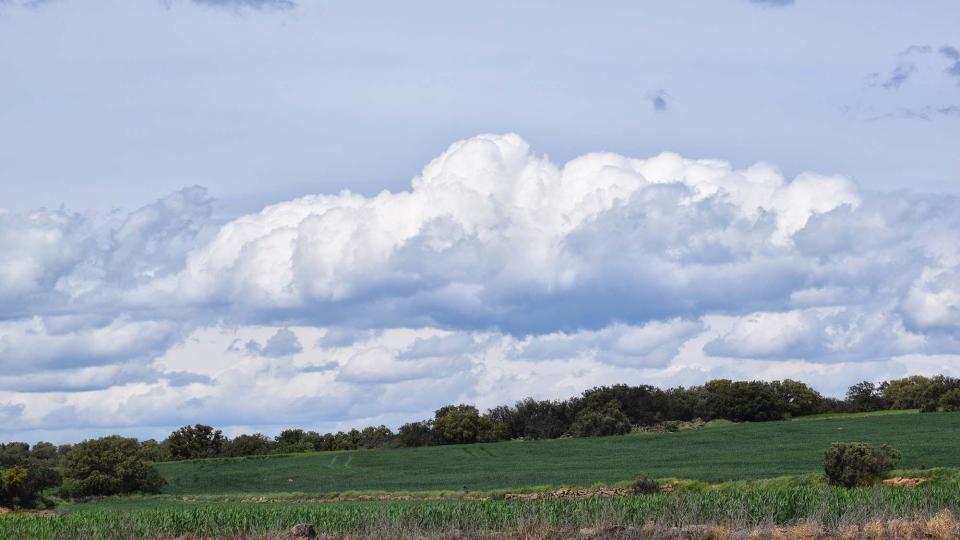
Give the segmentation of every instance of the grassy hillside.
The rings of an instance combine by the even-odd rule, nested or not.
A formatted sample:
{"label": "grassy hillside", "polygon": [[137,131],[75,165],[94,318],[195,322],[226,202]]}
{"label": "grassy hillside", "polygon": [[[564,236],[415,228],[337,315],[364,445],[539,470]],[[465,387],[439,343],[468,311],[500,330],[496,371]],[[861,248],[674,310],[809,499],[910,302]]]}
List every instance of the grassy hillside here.
{"label": "grassy hillside", "polygon": [[461,490],[465,485],[474,490],[550,485],[589,485],[597,482],[614,483],[641,474],[713,481],[762,478],[819,471],[823,450],[833,441],[861,441],[892,444],[903,452],[902,468],[939,467],[960,467],[960,413],[936,413],[833,417],[806,420],[732,425],[678,433],[629,435],[614,437],[514,442],[392,450],[314,453],[260,458],[207,460],[159,464],[160,472],[169,482],[167,494],[326,493],[356,490],[398,491]]}

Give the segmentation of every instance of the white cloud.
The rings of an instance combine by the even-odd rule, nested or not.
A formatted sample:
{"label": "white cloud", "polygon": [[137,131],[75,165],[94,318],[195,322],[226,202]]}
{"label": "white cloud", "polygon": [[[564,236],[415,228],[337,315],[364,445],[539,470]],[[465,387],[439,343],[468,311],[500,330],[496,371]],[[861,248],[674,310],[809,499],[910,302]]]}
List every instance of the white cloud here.
{"label": "white cloud", "polygon": [[719,160],[690,160],[668,152],[646,160],[595,152],[560,165],[536,154],[517,135],[484,135],[456,143],[425,167],[408,191],[365,196],[349,193],[307,196],[222,223],[213,218],[212,201],[202,188],[187,188],[130,213],[78,214],[63,210],[0,214],[0,246],[6,257],[0,267],[0,402],[13,418],[4,433],[49,433],[52,429],[156,431],[197,420],[224,426],[325,425],[409,420],[451,401],[469,401],[488,406],[525,396],[564,397],[599,383],[691,384],[713,376],[807,378],[833,393],[858,379],[901,375],[912,366],[931,367],[934,357],[949,371],[960,339],[960,219],[951,196],[862,193],[846,178],[805,172],[790,181],[767,163],[739,169]]}
{"label": "white cloud", "polygon": [[931,329],[942,328],[949,329],[960,335],[960,269],[953,267],[951,268],[925,268],[921,274],[912,284],[903,306],[910,322],[915,326],[921,329]]}
{"label": "white cloud", "polygon": [[[705,286],[727,287],[750,271],[803,272],[768,267],[796,264],[790,261],[792,238],[813,217],[844,206],[856,207],[862,200],[851,183],[843,178],[805,173],[789,183],[772,167],[760,165],[739,171],[719,160],[688,160],[668,153],[644,161],[608,154],[589,154],[560,166],[531,153],[526,143],[516,135],[485,135],[456,143],[425,167],[410,191],[366,197],[352,194],[307,197],[273,206],[225,224],[210,242],[188,253],[183,272],[158,278],[128,294],[129,301],[143,305],[185,302],[190,305],[233,304],[248,310],[302,310],[310,306],[329,306],[315,311],[320,321],[364,317],[369,324],[389,325],[415,316],[425,323],[514,326],[517,331],[561,329],[564,312],[551,309],[538,314],[538,305],[578,302],[579,295],[605,285],[596,281],[614,280],[613,287],[642,298],[663,290],[700,297],[699,285],[685,281],[715,278]],[[689,314],[678,306],[625,316],[631,320]],[[570,320],[572,327],[606,325],[614,320],[592,312],[593,320]],[[703,298],[684,298],[682,303],[696,303]]]}
{"label": "white cloud", "polygon": [[255,340],[249,340],[240,348],[237,343],[231,344],[230,350],[242,350],[249,354],[273,357],[281,357],[290,356],[302,352],[303,348],[295,333],[286,328],[280,328],[267,340],[265,344],[261,344]]}
{"label": "white cloud", "polygon": [[64,320],[60,318],[34,317],[30,319],[0,322],[0,371],[7,373],[24,373],[127,362],[133,360],[150,360],[163,352],[179,338],[179,327],[167,321],[135,321],[123,316],[103,324],[94,325],[82,320]]}

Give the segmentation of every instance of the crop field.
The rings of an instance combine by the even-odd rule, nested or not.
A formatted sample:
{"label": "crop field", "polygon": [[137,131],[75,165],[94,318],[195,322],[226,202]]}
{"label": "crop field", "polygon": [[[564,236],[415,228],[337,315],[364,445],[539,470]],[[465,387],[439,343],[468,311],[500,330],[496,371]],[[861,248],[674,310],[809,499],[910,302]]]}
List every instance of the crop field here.
{"label": "crop field", "polygon": [[[532,536],[524,531],[568,531],[607,526],[650,527],[660,531],[701,523],[745,528],[810,524],[836,529],[892,520],[924,520],[946,511],[960,517],[960,413],[913,414],[827,415],[783,422],[725,425],[675,433],[641,434],[613,437],[519,442],[393,450],[318,453],[252,458],[203,460],[160,464],[161,473],[171,482],[164,495],[110,498],[84,503],[67,503],[48,513],[18,512],[0,516],[0,540],[25,538],[54,539],[174,538],[190,532],[201,537],[276,538],[295,524],[308,522],[324,533],[387,537],[407,537],[455,530],[469,532],[503,531],[507,536]],[[893,444],[905,457],[896,474],[931,478],[913,489],[891,486],[845,489],[826,486],[820,473],[823,450],[833,441],[862,441]],[[512,499],[503,496],[506,492],[544,490],[549,486],[625,485],[640,473],[662,480],[679,479],[671,493],[579,498]],[[335,493],[347,498],[366,493],[390,494],[390,500],[331,500]],[[950,521],[960,532],[960,521]]]}
{"label": "crop field", "polygon": [[253,458],[203,460],[159,464],[160,472],[169,482],[166,493],[177,495],[256,494],[287,493],[326,494],[356,491],[444,491],[483,490],[545,486],[583,486],[624,481],[641,474],[657,478],[693,479],[713,482],[767,478],[820,472],[823,452],[834,441],[860,441],[891,444],[903,452],[902,468],[960,467],[960,413],[847,415],[778,422],[736,424],[675,433],[639,434],[612,437],[513,442],[388,450],[313,453]]}
{"label": "crop field", "polygon": [[0,521],[0,538],[122,538],[167,535],[173,537],[190,532],[201,536],[266,535],[285,530],[298,523],[310,523],[322,531],[335,534],[378,534],[390,537],[454,530],[469,531],[574,530],[585,527],[654,525],[662,529],[700,523],[724,523],[747,527],[768,524],[789,524],[812,519],[829,527],[838,527],[851,520],[927,517],[945,509],[960,514],[960,477],[957,472],[941,469],[928,472],[937,478],[912,490],[889,487],[846,489],[824,487],[811,477],[684,487],[673,493],[604,498],[536,500],[454,500],[318,503],[290,502],[246,503],[202,499],[185,501],[169,498],[130,498],[75,505],[62,516],[52,517],[29,514],[6,516]]}

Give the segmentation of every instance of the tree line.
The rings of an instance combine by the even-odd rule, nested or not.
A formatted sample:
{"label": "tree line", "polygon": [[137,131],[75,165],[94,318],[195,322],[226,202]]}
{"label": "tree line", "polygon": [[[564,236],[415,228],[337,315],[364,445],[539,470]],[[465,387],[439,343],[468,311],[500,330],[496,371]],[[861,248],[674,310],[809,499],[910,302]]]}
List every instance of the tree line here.
{"label": "tree line", "polygon": [[876,383],[866,381],[850,386],[844,399],[827,398],[800,381],[749,381],[713,380],[698,386],[662,389],[649,385],[631,386],[622,384],[592,388],[566,400],[537,400],[529,397],[511,405],[496,406],[482,413],[469,403],[440,407],[431,418],[404,424],[395,432],[384,425],[323,434],[297,428],[284,430],[273,438],[260,433],[225,437],[220,429],[201,424],[181,427],[161,441],[111,436],[59,447],[43,441],[34,445],[20,442],[0,444],[0,506],[29,507],[47,503],[42,494],[58,487],[60,496],[72,498],[136,492],[157,493],[165,483],[151,464],[155,462],[218,457],[235,457],[297,452],[410,447],[566,437],[584,437],[624,434],[636,429],[675,430],[679,422],[699,420],[772,421],[823,413],[880,411],[890,409],[919,409],[924,412],[960,410],[960,379],[939,375],[933,377],[913,376]]}
{"label": "tree line", "polygon": [[510,405],[496,406],[482,413],[472,404],[447,405],[436,410],[432,418],[404,424],[395,432],[384,425],[323,434],[298,428],[287,429],[272,438],[261,433],[243,434],[230,439],[213,427],[201,424],[181,427],[161,442],[147,441],[152,458],[157,461],[223,457],[235,457],[297,452],[412,447],[525,439],[602,436],[628,433],[637,429],[675,429],[677,422],[697,420],[771,421],[822,413],[865,412],[892,409],[920,409],[924,411],[960,411],[960,379],[939,375],[933,377],[913,376],[876,383],[866,381],[850,386],[844,399],[825,397],[804,383],[792,380],[772,381],[753,381],[711,380],[702,385],[663,389],[649,385],[632,386],[623,384],[590,388],[580,395],[564,400],[539,400],[527,398]]}

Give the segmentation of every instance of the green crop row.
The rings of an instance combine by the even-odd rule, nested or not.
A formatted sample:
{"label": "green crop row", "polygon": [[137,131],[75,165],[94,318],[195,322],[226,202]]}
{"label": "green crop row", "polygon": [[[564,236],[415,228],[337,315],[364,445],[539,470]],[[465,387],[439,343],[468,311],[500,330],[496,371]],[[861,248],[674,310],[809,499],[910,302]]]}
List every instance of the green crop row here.
{"label": "green crop row", "polygon": [[139,501],[129,505],[122,502],[76,504],[59,516],[22,513],[0,516],[0,539],[27,538],[51,539],[70,538],[112,539],[193,533],[201,536],[254,535],[283,531],[298,523],[311,523],[321,532],[362,534],[380,531],[513,531],[525,528],[568,529],[606,525],[637,526],[652,522],[660,526],[680,526],[699,523],[719,523],[743,526],[795,523],[812,519],[830,527],[876,519],[924,517],[946,509],[960,513],[960,483],[954,476],[911,489],[880,487],[848,490],[817,485],[766,484],[749,488],[739,484],[661,494],[605,498],[528,500],[461,500],[312,503],[281,503],[197,502],[162,499]]}

